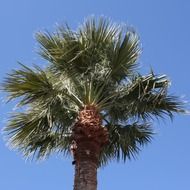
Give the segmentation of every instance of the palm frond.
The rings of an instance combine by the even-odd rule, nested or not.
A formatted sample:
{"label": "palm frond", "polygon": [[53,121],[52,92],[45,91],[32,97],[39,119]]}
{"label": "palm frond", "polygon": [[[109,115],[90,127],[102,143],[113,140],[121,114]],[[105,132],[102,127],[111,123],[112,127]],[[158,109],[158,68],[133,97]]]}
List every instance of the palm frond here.
{"label": "palm frond", "polygon": [[74,115],[69,115],[69,113],[61,111],[60,109],[56,111],[42,108],[40,110],[39,105],[25,113],[19,112],[21,113],[16,113],[12,115],[8,124],[4,129],[4,133],[8,138],[8,144],[14,149],[21,151],[25,157],[37,156],[38,159],[43,158],[47,156],[52,152],[58,150],[67,152],[70,140],[71,133],[70,128],[73,122]]}
{"label": "palm frond", "polygon": [[21,104],[26,104],[30,102],[35,99],[40,98],[43,96],[45,96],[51,92],[52,92],[52,86],[49,81],[45,72],[38,68],[36,72],[22,64],[21,63],[22,69],[16,70],[14,70],[6,77],[3,85],[3,89],[7,92],[9,93],[8,101],[19,97],[24,96],[23,101],[22,99]]}
{"label": "palm frond", "polygon": [[42,101],[48,102],[48,98],[51,102],[56,96],[64,98],[66,100],[68,100],[75,104],[79,107],[83,105],[82,101],[71,91],[71,86],[67,84],[69,82],[64,78],[62,78],[62,81],[59,80],[49,72],[44,71],[38,67],[36,66],[35,65],[35,70],[28,67],[22,64],[21,63],[22,68],[17,70],[13,70],[12,73],[7,76],[3,84],[3,90],[9,93],[8,99],[9,101],[16,98],[21,98],[19,105],[25,105],[31,103],[35,101],[41,102]]}
{"label": "palm frond", "polygon": [[132,71],[136,68],[137,64],[136,62],[139,56],[140,52],[139,38],[135,32],[131,30],[124,31],[124,27],[122,27],[113,23],[109,20],[102,17],[97,20],[93,17],[85,21],[85,23],[75,32],[70,29],[68,25],[59,27],[56,33],[50,34],[48,32],[44,33],[39,33],[35,36],[40,45],[40,55],[51,63],[53,63],[52,66],[68,74],[72,72],[72,75],[82,75],[80,74],[90,75],[94,72],[99,73],[109,74],[114,80],[119,81],[130,75]]}
{"label": "palm frond", "polygon": [[139,75],[136,77],[127,85],[123,87],[118,90],[118,96],[114,100],[115,103],[111,104],[109,112],[111,118],[116,121],[121,120],[123,121],[129,118],[137,117],[142,119],[159,118],[159,117],[164,118],[164,115],[168,115],[171,119],[174,113],[185,113],[185,109],[183,107],[183,103],[178,97],[170,95],[167,93],[170,81],[164,76],[166,75],[156,76],[152,73],[150,75],[144,76]]}
{"label": "palm frond", "polygon": [[112,59],[110,63],[111,65],[111,75],[115,80],[119,82],[126,77],[133,75],[134,69],[136,69],[138,66],[137,60],[139,57],[141,51],[139,43],[139,38],[135,32],[128,30],[124,36],[123,38],[123,33],[121,32],[115,45],[114,51],[111,53],[114,55],[110,56]]}
{"label": "palm frond", "polygon": [[31,158],[35,158],[38,160],[46,159],[47,158],[53,153],[57,153],[59,152],[65,155],[69,155],[70,153],[71,136],[70,134],[66,135],[64,135],[54,131],[44,134],[36,134],[36,135],[31,137],[30,142],[23,147],[23,149],[20,145],[21,150],[26,158],[30,159]]}
{"label": "palm frond", "polygon": [[130,159],[138,154],[141,149],[140,148],[140,147],[145,145],[150,142],[151,139],[154,133],[153,133],[152,129],[149,124],[145,123],[141,124],[135,123],[127,125],[115,125],[109,124],[105,126],[108,128],[109,136],[109,143],[104,149],[102,152],[100,159],[100,165],[104,165],[105,164],[111,160],[117,159],[117,161],[123,160],[125,162],[127,158]]}

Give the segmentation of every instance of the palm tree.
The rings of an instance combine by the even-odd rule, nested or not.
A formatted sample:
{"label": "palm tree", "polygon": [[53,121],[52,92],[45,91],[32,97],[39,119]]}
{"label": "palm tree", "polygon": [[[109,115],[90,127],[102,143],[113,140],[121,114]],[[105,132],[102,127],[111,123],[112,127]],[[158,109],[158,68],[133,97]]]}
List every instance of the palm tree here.
{"label": "palm tree", "polygon": [[35,65],[32,69],[20,63],[20,69],[14,70],[6,77],[3,86],[4,91],[8,92],[8,100],[16,99],[19,107],[23,107],[17,113],[13,113],[4,131],[10,145],[14,148],[22,152],[25,157],[33,156],[37,159],[47,158],[52,152],[60,152],[66,155],[71,154],[73,157],[73,162],[75,169],[74,190],[97,190],[97,168],[108,163],[112,160],[125,161],[132,158],[138,154],[142,146],[150,142],[151,138],[154,133],[150,123],[154,118],[159,119],[168,116],[172,118],[175,113],[184,113],[183,104],[178,97],[174,96],[168,94],[169,80],[165,75],[155,75],[152,69],[148,75],[141,75],[138,71],[138,59],[141,52],[138,35],[131,29],[127,29],[123,26],[114,24],[110,20],[103,18],[98,19],[90,18],[76,31],[71,30],[67,25],[58,27],[55,33],[41,32],[37,33],[36,38],[40,45],[39,52],[40,56],[49,62],[45,69],[43,69]]}

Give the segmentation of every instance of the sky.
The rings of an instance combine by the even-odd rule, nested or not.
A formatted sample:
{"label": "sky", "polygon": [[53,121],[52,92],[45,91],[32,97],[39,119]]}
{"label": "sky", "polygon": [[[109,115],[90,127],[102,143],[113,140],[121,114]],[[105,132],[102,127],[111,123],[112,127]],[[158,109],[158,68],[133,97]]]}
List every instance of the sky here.
{"label": "sky", "polygon": [[[170,92],[183,97],[184,100],[190,100],[190,87],[189,83],[190,61],[190,1],[186,0],[96,0],[30,0],[0,0],[0,22],[1,26],[0,31],[0,81],[14,68],[18,68],[17,60],[27,65],[38,64],[40,65],[45,64],[36,53],[37,45],[34,37],[36,32],[46,30],[53,31],[57,25],[66,22],[74,29],[83,22],[85,18],[92,15],[99,16],[103,15],[118,23],[124,23],[135,28],[139,35],[142,43],[143,51],[139,61],[143,72],[149,72],[151,67],[158,74],[166,74],[171,80],[171,84]],[[156,134],[151,144],[144,147],[138,157],[134,160],[123,163],[114,162],[103,168],[98,169],[98,190],[110,190],[114,189],[127,190],[135,190],[139,189],[144,190],[166,190],[170,189],[175,190],[190,190],[190,117],[187,115],[177,115],[172,122],[168,120],[153,123]],[[71,159],[56,155],[51,156],[48,160],[39,163],[33,162],[28,162],[23,159],[20,153],[11,150],[7,147],[2,134],[0,137],[0,189],[5,190],[40,190],[44,189],[49,190],[72,190],[73,186],[73,167],[71,163]],[[0,93],[0,130],[4,127],[8,118],[8,113],[14,108],[14,104],[5,104],[4,99],[4,94]]]}

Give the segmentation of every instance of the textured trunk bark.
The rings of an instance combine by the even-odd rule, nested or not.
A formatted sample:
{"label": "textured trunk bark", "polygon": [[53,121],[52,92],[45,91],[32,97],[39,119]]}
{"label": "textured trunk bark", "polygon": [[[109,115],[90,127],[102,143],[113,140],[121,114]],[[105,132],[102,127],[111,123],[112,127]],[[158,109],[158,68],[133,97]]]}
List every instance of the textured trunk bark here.
{"label": "textured trunk bark", "polygon": [[84,161],[77,164],[76,163],[75,170],[75,175],[74,186],[74,190],[97,190],[97,165],[89,161]]}
{"label": "textured trunk bark", "polygon": [[[99,150],[97,150],[96,144],[93,143],[95,142],[90,142],[86,141],[79,144],[78,145],[75,158],[76,159],[75,168],[75,169],[74,190],[97,190],[97,172],[98,164]],[[93,151],[96,150],[96,152]]]}
{"label": "textured trunk bark", "polygon": [[73,141],[71,147],[71,152],[72,150],[75,166],[75,171],[74,190],[96,190],[97,188],[97,171],[99,160],[100,153],[102,149],[102,147],[106,144],[108,140],[108,136],[107,129],[105,129],[102,125],[102,121],[101,116],[97,110],[96,107],[92,106],[85,106],[79,113],[77,120],[73,128],[73,135],[72,139]]}

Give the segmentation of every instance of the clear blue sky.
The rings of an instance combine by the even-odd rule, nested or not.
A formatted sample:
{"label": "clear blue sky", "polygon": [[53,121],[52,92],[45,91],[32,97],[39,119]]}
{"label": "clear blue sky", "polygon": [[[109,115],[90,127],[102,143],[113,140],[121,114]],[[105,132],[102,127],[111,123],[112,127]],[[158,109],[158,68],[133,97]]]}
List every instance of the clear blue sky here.
{"label": "clear blue sky", "polygon": [[[42,63],[36,53],[36,43],[34,39],[35,32],[45,29],[54,30],[56,23],[67,21],[74,30],[80,22],[86,17],[93,14],[98,16],[103,15],[110,17],[114,22],[124,22],[131,26],[135,27],[141,38],[143,49],[143,53],[140,60],[143,72],[148,72],[151,65],[156,73],[168,75],[172,81],[172,86],[170,90],[178,95],[185,95],[185,99],[190,100],[190,87],[189,83],[190,63],[190,1],[186,0],[96,0],[26,0],[1,0],[0,9],[0,49],[1,53],[0,64],[0,81],[13,68],[18,68],[16,61],[18,60],[28,65],[35,63]],[[118,189],[123,190],[135,190],[139,189],[144,190],[190,190],[190,118],[189,116],[176,116],[173,123],[168,121],[155,123],[155,130],[157,134],[151,144],[144,148],[138,158],[125,164],[119,163],[113,163],[106,167],[99,170],[99,190],[114,190]],[[0,140],[0,189],[5,190],[50,190],[54,189],[59,190],[72,190],[73,180],[73,169],[70,159],[65,159],[60,156],[54,156],[42,163],[27,162],[22,158],[20,154],[10,150],[6,147],[1,135]],[[7,113],[12,110],[13,104],[5,105],[1,97],[0,110],[0,129],[5,125],[7,118]]]}

